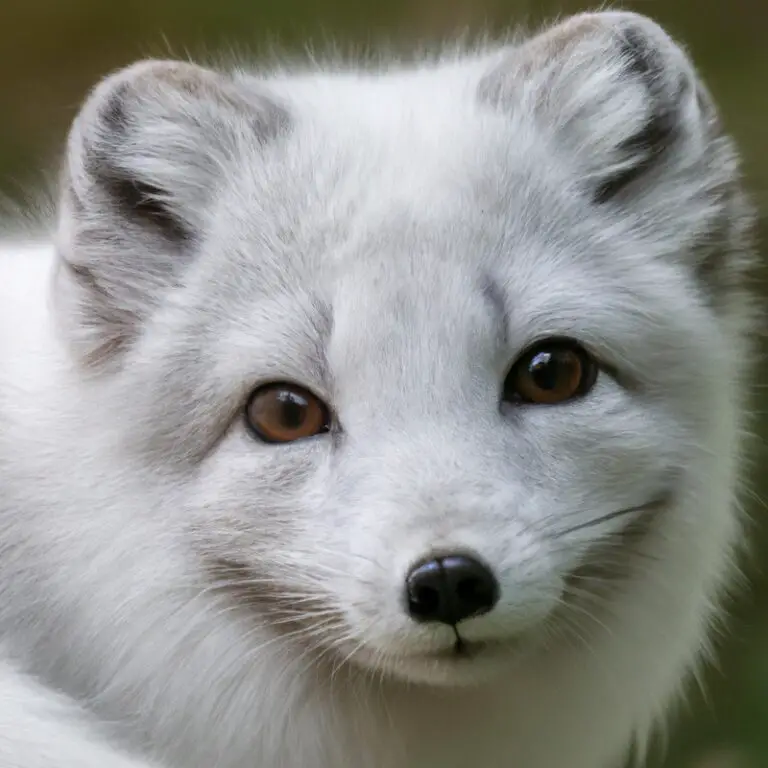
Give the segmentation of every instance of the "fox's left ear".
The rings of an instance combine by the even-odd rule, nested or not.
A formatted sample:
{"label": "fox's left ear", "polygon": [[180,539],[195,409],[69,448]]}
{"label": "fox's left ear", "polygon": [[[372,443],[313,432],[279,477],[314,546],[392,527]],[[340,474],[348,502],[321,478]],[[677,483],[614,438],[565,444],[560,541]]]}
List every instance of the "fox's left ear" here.
{"label": "fox's left ear", "polygon": [[66,330],[78,357],[92,367],[118,359],[140,333],[145,322],[193,261],[220,189],[229,184],[242,167],[258,168],[268,147],[279,140],[290,128],[290,115],[256,86],[242,84],[229,75],[184,62],[150,60],[134,64],[103,79],[86,99],[71,128],[61,183],[58,242],[60,267],[56,289],[61,309],[59,326]]}

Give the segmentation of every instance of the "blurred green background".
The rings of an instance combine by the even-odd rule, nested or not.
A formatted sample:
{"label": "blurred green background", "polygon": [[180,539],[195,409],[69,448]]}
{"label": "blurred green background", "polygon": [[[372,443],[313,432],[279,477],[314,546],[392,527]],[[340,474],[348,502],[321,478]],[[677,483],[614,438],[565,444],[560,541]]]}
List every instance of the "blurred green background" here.
{"label": "blurred green background", "polygon": [[[383,42],[403,44],[438,40],[460,30],[493,30],[517,23],[534,25],[546,18],[590,7],[582,2],[529,2],[517,0],[192,0],[0,0],[0,193],[22,202],[25,190],[42,183],[55,165],[66,128],[87,88],[103,73],[143,56],[207,56],[223,51],[253,52],[256,57],[276,46],[295,51],[310,42],[319,49],[331,40],[356,49]],[[768,768],[768,583],[760,564],[768,562],[768,514],[757,499],[749,504],[756,527],[756,546],[746,565],[752,586],[729,606],[731,617],[729,635],[722,640],[719,665],[708,670],[705,695],[693,686],[686,705],[673,717],[668,748],[656,750],[650,765],[657,768]],[[761,233],[768,234],[768,0],[646,0],[623,5],[653,16],[687,44],[723,109],[726,124],[742,144],[748,181],[761,212]],[[756,497],[768,498],[768,477],[761,471],[767,457],[759,446],[752,456]],[[756,427],[761,437],[768,433],[766,418],[759,416]],[[762,413],[765,406],[759,397],[755,407]]]}

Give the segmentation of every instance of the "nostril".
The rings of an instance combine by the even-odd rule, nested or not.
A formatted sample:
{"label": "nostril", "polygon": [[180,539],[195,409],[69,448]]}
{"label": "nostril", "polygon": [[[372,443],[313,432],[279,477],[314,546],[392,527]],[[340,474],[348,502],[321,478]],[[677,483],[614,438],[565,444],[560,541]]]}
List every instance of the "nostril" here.
{"label": "nostril", "polygon": [[441,610],[441,596],[443,576],[441,563],[437,558],[423,563],[410,572],[407,581],[407,588],[408,610],[411,616],[416,620],[428,621]]}
{"label": "nostril", "polygon": [[438,622],[454,625],[465,619],[486,613],[494,607],[499,597],[498,582],[488,567],[476,559],[465,555],[451,555],[431,559],[414,567],[406,579],[406,592],[408,613],[414,620],[424,622]]}
{"label": "nostril", "polygon": [[479,600],[481,603],[483,599],[482,594],[485,588],[484,584],[481,580],[474,578],[463,579],[456,584],[456,594],[460,601],[469,602]]}
{"label": "nostril", "polygon": [[410,591],[409,600],[409,611],[413,617],[427,619],[432,616],[439,610],[440,602],[440,595],[437,589],[427,586],[417,586]]}

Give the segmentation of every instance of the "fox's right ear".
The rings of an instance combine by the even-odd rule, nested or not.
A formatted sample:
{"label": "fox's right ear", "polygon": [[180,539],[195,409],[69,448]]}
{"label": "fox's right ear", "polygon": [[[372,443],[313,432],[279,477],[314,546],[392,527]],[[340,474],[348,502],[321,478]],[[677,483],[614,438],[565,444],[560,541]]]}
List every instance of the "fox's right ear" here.
{"label": "fox's right ear", "polygon": [[706,161],[710,146],[720,135],[715,109],[686,52],[655,22],[639,14],[628,12],[597,12],[574,15],[514,48],[498,68],[486,76],[480,84],[480,98],[512,113],[521,110],[534,116],[571,158],[596,204],[624,196],[645,179],[653,176],[672,153],[690,166]]}
{"label": "fox's right ear", "polygon": [[243,163],[258,163],[264,146],[286,131],[290,121],[285,110],[263,94],[223,74],[184,62],[146,61],[131,66],[105,79],[92,91],[75,120],[69,136],[65,166],[62,174],[58,244],[61,260],[57,289],[63,313],[62,323],[76,346],[77,355],[92,365],[115,356],[138,332],[142,322],[193,256],[218,190]]}

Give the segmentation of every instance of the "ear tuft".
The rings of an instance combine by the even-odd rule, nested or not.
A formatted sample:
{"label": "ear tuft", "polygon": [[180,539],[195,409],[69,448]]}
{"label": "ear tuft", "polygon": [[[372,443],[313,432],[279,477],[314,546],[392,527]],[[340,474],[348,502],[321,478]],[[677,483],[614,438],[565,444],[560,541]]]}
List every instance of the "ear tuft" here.
{"label": "ear tuft", "polygon": [[679,107],[690,84],[686,78],[677,73],[670,79],[665,69],[665,61],[659,50],[650,43],[649,38],[636,27],[626,25],[617,36],[619,62],[623,61],[624,77],[628,79],[635,78],[646,88],[649,105],[645,122],[640,124],[635,134],[621,142],[617,149],[619,153],[634,159],[632,164],[598,185],[594,192],[595,202],[603,203],[614,197],[634,180],[642,176],[675,141],[678,128],[681,124]]}
{"label": "ear tuft", "polygon": [[122,82],[108,95],[97,116],[98,128],[110,141],[92,141],[84,157],[84,170],[88,176],[102,185],[103,194],[111,200],[112,204],[136,225],[151,228],[170,242],[180,242],[192,238],[192,232],[184,223],[181,217],[174,215],[172,204],[160,186],[144,180],[130,169],[112,161],[112,154],[117,147],[124,146],[130,141],[131,119],[128,111],[133,96],[129,82]]}

